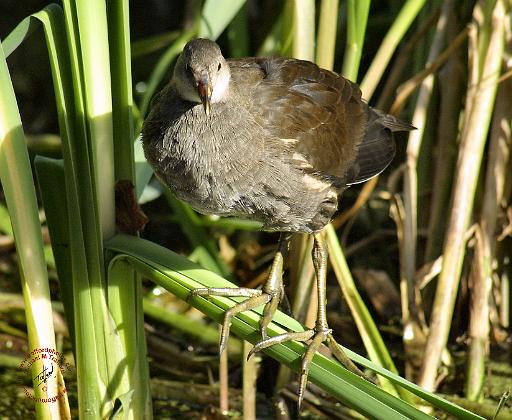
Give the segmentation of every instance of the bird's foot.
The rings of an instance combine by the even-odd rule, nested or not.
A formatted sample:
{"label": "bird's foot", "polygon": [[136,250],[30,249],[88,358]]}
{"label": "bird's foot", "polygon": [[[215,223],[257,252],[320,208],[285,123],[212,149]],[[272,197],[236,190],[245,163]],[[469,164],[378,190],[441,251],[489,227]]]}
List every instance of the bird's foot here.
{"label": "bird's foot", "polygon": [[262,340],[254,345],[248,355],[248,359],[255,353],[271,346],[293,340],[301,342],[308,342],[306,351],[302,358],[300,375],[299,380],[298,403],[298,408],[299,412],[303,399],[311,363],[315,354],[318,350],[322,343],[326,342],[333,355],[343,366],[352,372],[367,379],[367,376],[350,360],[341,347],[332,336],[332,331],[329,327],[316,326],[315,328],[301,332],[291,332],[282,334]]}
{"label": "bird's foot", "polygon": [[233,317],[242,312],[254,309],[259,306],[264,305],[263,315],[260,321],[260,329],[263,339],[267,339],[267,327],[276,311],[280,301],[281,295],[281,291],[267,293],[261,290],[246,288],[199,288],[190,292],[189,298],[197,296],[248,297],[245,301],[239,303],[225,312],[220,339],[219,351],[220,355],[223,352],[226,346]]}
{"label": "bird's foot", "polygon": [[225,348],[229,335],[232,318],[241,312],[254,309],[265,304],[263,314],[260,320],[260,329],[263,340],[268,338],[267,331],[267,327],[276,311],[283,295],[283,285],[282,281],[283,265],[283,259],[288,249],[291,234],[287,233],[283,233],[280,237],[278,248],[272,266],[269,276],[262,290],[246,288],[199,288],[192,291],[188,297],[203,296],[247,297],[246,300],[237,304],[231,308],[225,313],[221,334],[219,352],[222,353]]}

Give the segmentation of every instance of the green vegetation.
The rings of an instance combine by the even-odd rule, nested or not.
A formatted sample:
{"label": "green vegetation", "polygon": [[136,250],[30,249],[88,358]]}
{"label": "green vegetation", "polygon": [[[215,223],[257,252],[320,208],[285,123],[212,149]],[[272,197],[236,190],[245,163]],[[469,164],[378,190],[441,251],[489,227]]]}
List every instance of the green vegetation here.
{"label": "green vegetation", "polygon": [[[77,373],[77,403],[64,397],[56,404],[35,402],[37,418],[66,418],[77,409],[80,418],[150,418],[152,411],[144,315],[206,347],[216,340],[215,329],[189,311],[189,304],[217,323],[237,300],[220,297],[186,299],[194,287],[233,287],[246,260],[254,263],[261,279],[266,275],[265,237],[254,223],[199,215],[151,182],[152,169],[145,163],[137,136],[154,95],[167,79],[175,59],[188,39],[198,36],[218,39],[227,56],[284,54],[314,61],[360,83],[364,98],[409,120],[419,129],[399,141],[396,163],[378,179],[346,192],[342,211],[327,230],[332,270],[361,339],[360,355],[346,348],[347,355],[377,381],[376,385],[349,372],[332,359],[317,353],[312,363],[309,380],[346,406],[339,418],[419,419],[441,416],[477,420],[485,411],[473,403],[470,411],[460,407],[489,396],[485,395],[490,344],[505,343],[510,322],[510,238],[512,181],[510,168],[512,79],[505,63],[510,54],[510,4],[507,0],[371,2],[367,0],[290,0],[267,3],[223,0],[187,1],[183,21],[152,37],[130,41],[129,1],[64,0],[61,5],[51,4],[22,20],[9,34],[1,33],[0,58],[0,237],[16,244],[29,349],[61,347],[52,309],[50,274],[55,267]],[[43,152],[31,163],[24,128],[28,122],[21,119],[7,60],[19,47],[44,36],[51,69],[60,141],[60,157]],[[165,211],[155,212],[162,226],[173,225],[174,251],[156,244],[148,233],[145,238],[116,232],[115,184],[123,179],[133,182],[136,197],[142,201],[153,194]],[[307,291],[312,278],[307,241],[297,237],[290,255],[290,295],[297,320],[280,311],[268,329],[270,334],[303,330],[311,301]],[[265,349],[265,354],[297,372],[305,346],[294,341]],[[232,333],[252,344],[258,340],[259,310],[244,312],[233,321]],[[386,303],[400,308],[401,319],[393,325],[396,340],[381,327],[388,307],[378,307],[377,277]],[[154,296],[164,289],[175,295],[187,314],[165,314],[169,309]],[[255,380],[244,380],[244,418],[254,415]],[[34,386],[35,397],[44,398],[64,386],[61,374],[49,380],[47,390]],[[0,333],[24,338],[24,332],[0,318]],[[230,362],[235,364],[246,346],[234,341],[228,346]],[[278,371],[276,393],[290,382],[289,370]],[[254,258],[241,255],[243,240],[253,244]],[[221,406],[226,409],[227,382],[220,380]],[[52,253],[42,239],[45,228],[50,232]],[[434,393],[445,376],[444,399]],[[466,370],[455,362],[462,349]],[[0,292],[0,315],[8,305]],[[468,400],[451,401],[462,391]],[[33,364],[33,377],[41,371],[41,365]],[[45,215],[43,227],[39,213],[42,204]],[[501,403],[503,419],[510,414]],[[150,69],[140,70],[147,59]]]}

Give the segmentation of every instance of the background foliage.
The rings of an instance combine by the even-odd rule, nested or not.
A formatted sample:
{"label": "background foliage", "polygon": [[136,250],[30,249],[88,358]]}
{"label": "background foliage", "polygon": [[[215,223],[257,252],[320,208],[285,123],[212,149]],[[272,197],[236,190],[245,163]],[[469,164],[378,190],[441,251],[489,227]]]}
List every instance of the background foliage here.
{"label": "background foliage", "polygon": [[[251,345],[232,339],[228,348],[230,363],[216,357],[217,329],[203,315],[217,321],[234,300],[221,298],[185,302],[188,290],[201,285],[226,285],[228,280],[255,287],[265,279],[277,236],[259,232],[252,222],[199,216],[151,179],[152,172],[143,159],[137,136],[153,95],[169,79],[174,60],[187,40],[198,35],[217,39],[226,56],[283,54],[311,60],[359,82],[369,103],[399,115],[419,128],[408,136],[397,137],[398,157],[381,177],[345,192],[339,214],[327,231],[332,269],[329,281],[328,316],[331,327],[352,358],[377,379],[379,388],[353,375],[323,356],[315,357],[310,380],[332,396],[311,385],[303,415],[330,418],[426,418],[415,406],[437,416],[425,401],[457,418],[479,418],[447,401],[454,401],[487,418],[493,415],[510,378],[510,236],[512,220],[510,155],[512,118],[510,72],[511,24],[510,1],[339,1],[332,0],[139,2],[63,1],[63,7],[36,0],[0,4],[0,38],[2,42],[0,77],[0,364],[6,373],[2,380],[13,390],[0,412],[18,407],[26,418],[34,407],[16,392],[16,368],[27,349],[44,346],[61,349],[75,364],[79,376],[66,378],[72,413],[95,417],[121,413],[130,417],[194,415],[208,410],[260,418],[274,418],[277,411],[294,410],[294,377],[285,365],[296,370],[303,347],[296,342],[271,348],[266,357],[243,361]],[[307,238],[296,237],[288,264],[288,293],[293,314],[302,323],[310,325],[316,304],[311,297],[312,271]],[[114,233],[114,181],[133,179],[137,196],[150,220],[140,238]],[[257,341],[258,311],[250,311],[234,321],[233,332],[248,341]],[[36,404],[38,417],[67,417],[67,400],[58,405]],[[300,330],[303,326],[280,312],[269,331]],[[499,418],[511,416],[505,402]],[[152,400],[147,391],[151,376]]]}

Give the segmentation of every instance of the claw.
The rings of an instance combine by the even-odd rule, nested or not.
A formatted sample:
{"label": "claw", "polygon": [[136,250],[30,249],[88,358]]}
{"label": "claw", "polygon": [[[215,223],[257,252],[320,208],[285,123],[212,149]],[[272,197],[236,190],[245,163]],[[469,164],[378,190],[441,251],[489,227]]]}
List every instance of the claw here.
{"label": "claw", "polygon": [[312,341],[309,345],[303,357],[302,361],[300,377],[299,381],[298,404],[298,410],[300,410],[300,407],[303,400],[305,390],[307,383],[310,366],[314,356],[320,347],[322,343],[326,340],[331,331],[330,329],[324,329],[322,330],[313,330],[314,334]]}
{"label": "claw", "polygon": [[220,337],[219,350],[219,355],[221,355],[225,349],[229,335],[232,315],[230,314],[231,310],[228,310],[225,314],[221,333]]}

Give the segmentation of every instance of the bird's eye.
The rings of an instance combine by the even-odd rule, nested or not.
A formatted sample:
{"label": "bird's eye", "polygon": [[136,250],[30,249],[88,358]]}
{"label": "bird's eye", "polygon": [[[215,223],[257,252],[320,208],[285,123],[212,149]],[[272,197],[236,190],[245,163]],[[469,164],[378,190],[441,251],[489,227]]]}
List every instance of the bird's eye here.
{"label": "bird's eye", "polygon": [[220,62],[218,65],[218,71],[220,71],[221,67],[222,67]]}
{"label": "bird's eye", "polygon": [[192,74],[192,69],[190,65],[188,63],[186,66],[186,71],[190,74]]}

